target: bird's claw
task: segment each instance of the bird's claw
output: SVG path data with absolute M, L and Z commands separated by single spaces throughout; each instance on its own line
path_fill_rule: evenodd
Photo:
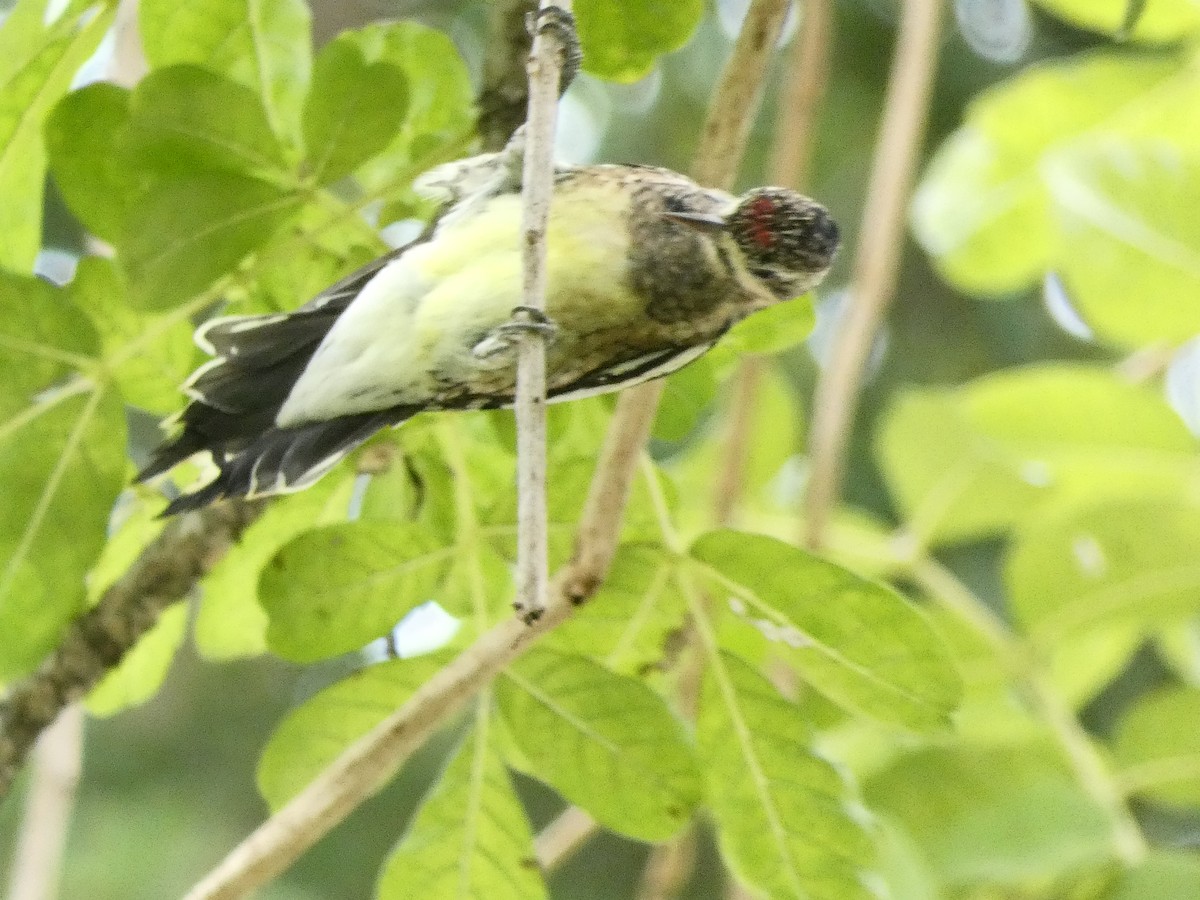
M 536 334 L 549 341 L 558 333 L 558 325 L 540 309 L 523 305 L 513 308 L 511 320 L 496 327 L 472 348 L 472 352 L 475 357 L 483 359 L 513 350 L 518 347 L 523 335 Z
M 531 35 L 552 33 L 557 37 L 562 53 L 562 66 L 559 87 L 559 95 L 563 95 L 580 70 L 583 56 L 576 26 L 576 21 L 572 13 L 558 6 L 550 5 L 526 15 L 526 27 Z

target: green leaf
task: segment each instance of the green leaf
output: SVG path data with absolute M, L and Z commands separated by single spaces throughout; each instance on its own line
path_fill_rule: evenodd
M 491 724 L 484 712 L 437 782 L 382 871 L 377 888 L 379 900 L 405 900 L 412 897 L 465 900 L 535 900 L 548 896 L 534 857 L 531 829 L 502 761 L 490 739 Z
M 702 358 L 670 376 L 666 381 L 663 396 L 655 418 L 652 433 L 654 439 L 664 441 L 679 441 L 686 437 L 698 424 L 705 411 L 709 409 L 718 387 L 712 364 L 708 359 Z
M 43 0 L 25 0 L 0 29 L 4 36 L 0 49 L 12 49 L 12 53 L 0 67 L 0 195 L 5 199 L 0 205 L 0 266 L 18 272 L 30 272 L 42 240 L 43 183 L 46 169 L 46 149 L 42 131 L 48 112 L 65 92 L 79 67 L 94 51 L 113 20 L 116 2 L 73 3 L 48 26 L 42 24 Z
M 741 881 L 767 897 L 799 900 L 873 898 L 861 875 L 874 856 L 873 844 L 860 823 L 864 811 L 852 813 L 850 791 L 838 771 L 812 751 L 810 730 L 797 706 L 785 701 L 765 678 L 734 656 L 723 652 L 710 656 L 702 690 L 696 728 L 708 799 L 725 865 Z
M 694 753 L 684 738 L 683 728 L 660 697 L 638 680 L 615 674 L 585 657 L 538 648 L 508 669 L 496 686 L 497 699 L 509 731 L 529 766 L 530 775 L 544 781 L 610 830 L 646 841 L 662 841 L 677 833 L 689 820 L 700 800 L 701 786 Z
M 315 526 L 345 521 L 355 480 L 345 468 L 322 478 L 315 486 L 301 492 L 275 498 L 262 515 L 220 559 L 203 579 L 203 600 L 195 624 L 195 639 L 198 651 L 209 660 L 220 660 L 259 654 L 266 650 L 268 617 L 259 600 L 259 584 L 262 571 L 279 550 L 296 535 Z
M 4 502 L 0 504 L 0 633 L 7 636 L 0 644 L 0 679 L 27 672 L 52 648 L 65 624 L 83 608 L 86 575 L 103 545 L 106 523 L 125 476 L 125 425 L 123 408 L 114 392 L 76 377 L 77 368 L 90 366 L 97 340 L 85 317 L 69 305 L 63 293 L 41 280 L 0 274 L 0 419 L 0 484 L 4 485 Z
M 312 41 L 309 6 L 302 0 L 194 0 L 183 5 L 173 0 L 144 0 L 139 5 L 139 29 L 146 58 L 153 68 L 182 63 L 198 64 L 248 86 L 261 98 L 273 131 L 291 144 L 298 144 L 300 107 L 310 79 Z
M 260 98 L 247 86 L 195 65 L 175 65 L 153 71 L 139 83 L 130 100 L 130 123 L 125 139 L 130 164 L 144 170 L 183 174 L 201 167 L 274 177 L 288 172 L 282 147 L 272 131 Z
M 546 637 L 546 645 L 559 650 L 587 655 L 599 660 L 610 670 L 626 675 L 641 675 L 661 663 L 668 654 L 674 636 L 682 628 L 686 606 L 674 582 L 670 558 L 661 546 L 653 544 L 624 544 L 618 550 L 608 574 L 596 595 L 566 623 Z
M 113 369 L 112 378 L 124 401 L 152 412 L 165 414 L 178 409 L 183 401 L 180 387 L 194 367 L 196 351 L 192 338 L 192 324 L 187 321 L 165 321 L 163 316 L 140 312 L 130 306 L 127 288 L 114 262 L 97 257 L 85 257 L 80 262 L 67 292 L 78 308 L 88 314 L 100 337 L 102 354 L 106 358 L 122 355 L 122 363 Z M 127 351 L 131 345 L 139 345 L 138 351 L 130 355 Z M 156 335 L 155 339 L 147 341 L 146 334 Z
M 776 304 L 747 317 L 733 326 L 716 347 L 718 353 L 729 353 L 735 356 L 746 354 L 774 354 L 793 348 L 804 342 L 811 334 L 816 322 L 813 298 L 810 294 L 790 301 Z
M 347 748 L 403 705 L 414 692 L 449 660 L 450 654 L 443 652 L 411 659 L 393 660 L 364 668 L 326 688 L 291 711 L 279 724 L 263 750 L 257 772 L 258 789 L 273 811 L 277 811 L 306 786 Z
M 71 210 L 85 227 L 104 240 L 114 243 L 122 232 L 129 208 L 138 189 L 138 180 L 117 148 L 119 138 L 128 124 L 130 92 L 111 84 L 98 82 L 63 96 L 49 116 L 45 130 L 50 166 L 55 182 Z
M 401 70 L 407 81 L 408 101 L 400 131 L 390 145 L 366 164 L 355 176 L 368 192 L 385 193 L 407 190 L 414 174 L 410 168 L 420 161 L 422 168 L 463 155 L 473 134 L 475 117 L 474 94 L 469 73 L 456 47 L 447 35 L 414 22 L 389 22 L 369 25 L 362 29 L 341 34 L 337 41 L 351 43 L 359 48 L 368 64 L 387 63 Z M 397 181 L 397 172 L 406 172 L 408 176 Z
M 966 747 L 930 748 L 905 755 L 864 785 L 868 806 L 902 823 L 921 848 L 942 884 L 950 886 L 989 882 L 1015 885 L 1034 878 L 1049 879 L 1108 861 L 1111 853 L 1111 835 L 1107 818 L 1062 766 L 1056 747 L 1036 742 L 985 749 Z
M 94 716 L 105 717 L 146 702 L 156 694 L 164 681 L 177 651 L 184 641 L 188 614 L 188 603 L 180 602 L 168 607 L 149 631 L 141 637 L 115 668 L 108 671 L 86 698 L 87 710 Z
M 316 59 L 314 81 L 303 110 L 303 126 L 309 169 L 318 183 L 326 184 L 340 179 L 383 150 L 395 138 L 406 113 L 408 88 L 404 70 L 385 62 L 366 63 L 359 47 L 350 39 L 338 39 L 324 47 Z
M 1112 501 L 1053 510 L 1018 531 L 1005 562 L 1004 576 L 1013 610 L 1036 639 L 1051 647 L 1068 634 L 1117 621 L 1133 623 L 1160 623 L 1176 621 L 1200 611 L 1200 562 L 1194 550 L 1200 543 L 1200 507 L 1183 498 L 1163 497 Z
M 599 77 L 617 81 L 632 82 L 648 74 L 655 66 L 659 57 L 682 47 L 694 33 L 704 13 L 703 0 L 656 0 L 652 2 L 614 3 L 609 0 L 579 0 L 574 4 L 585 70 Z
M 1172 806 L 1200 807 L 1200 733 L 1195 725 L 1200 719 L 1200 689 L 1172 687 L 1144 696 L 1126 714 L 1119 724 L 1115 737 L 1114 753 L 1122 769 L 1121 779 L 1129 791 L 1147 799 Z
M 1195 894 L 1196 885 L 1200 884 L 1200 860 L 1195 853 L 1154 849 L 1140 866 L 1122 874 L 1110 891 L 1103 895 L 1102 900 L 1184 900 Z
M 130 212 L 119 248 L 135 304 L 142 308 L 161 309 L 176 305 L 209 286 L 215 279 L 231 270 L 245 255 L 262 245 L 300 206 L 300 197 L 256 178 L 230 172 L 198 171 L 164 181 L 136 204 Z
M 1163 43 L 1175 41 L 1195 33 L 1200 27 L 1200 7 L 1192 0 L 1155 0 L 1149 3 L 1137 0 L 1032 0 L 1041 8 L 1076 26 L 1135 41 L 1149 43 Z M 1131 29 L 1128 23 L 1131 10 L 1140 8 Z
M 1031 66 L 1020 75 L 982 93 L 969 105 L 963 125 L 938 148 L 913 198 L 912 214 L 914 233 L 943 273 L 954 285 L 968 292 L 995 294 L 1016 291 L 1032 285 L 1059 257 L 1059 236 L 1044 175 L 1056 154 L 1112 134 L 1169 137 L 1180 133 L 1194 145 L 1189 122 L 1176 111 L 1197 103 L 1200 79 L 1177 59 L 1095 53 L 1069 62 Z
M 1150 492 L 1177 493 L 1193 478 L 1197 467 L 1193 439 L 1159 392 L 1146 385 L 1133 385 L 1112 372 L 1080 366 L 1036 366 L 995 373 L 958 388 L 912 391 L 901 395 L 886 414 L 876 442 L 876 457 L 910 530 L 926 541 L 945 542 L 989 536 L 1015 525 L 1039 507 L 1108 495 L 1117 496 Z
M 698 539 L 689 553 L 721 576 L 720 585 L 732 592 L 731 605 L 787 659 L 795 664 L 806 681 L 836 702 L 881 720 L 920 730 L 944 729 L 961 693 L 961 681 L 945 645 L 918 608 L 889 587 L 861 577 L 833 563 L 769 537 L 727 530 L 712 532 Z
M 1074 308 L 1100 338 L 1131 347 L 1160 341 L 1180 343 L 1200 332 L 1200 306 L 1191 301 L 1200 293 L 1200 227 L 1193 212 L 1200 203 L 1200 151 L 1182 159 L 1177 148 L 1161 143 L 1110 141 L 1073 154 L 1063 154 L 1045 171 L 1062 231 L 1062 250 L 1056 265 Z
M 300 662 L 309 662 L 355 650 L 390 631 L 410 609 L 434 597 L 452 559 L 452 548 L 446 547 L 417 525 L 377 521 L 332 525 L 304 532 L 283 546 L 263 571 L 259 587 L 261 602 L 270 620 L 267 636 L 270 648 L 283 657 Z

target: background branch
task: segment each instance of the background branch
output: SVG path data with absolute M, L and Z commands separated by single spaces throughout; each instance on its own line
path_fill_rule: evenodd
M 554 578 L 544 614 L 529 626 L 513 618 L 497 624 L 419 689 L 408 702 L 344 752 L 293 799 L 241 843 L 187 895 L 187 900 L 242 897 L 280 873 L 348 814 L 391 779 L 406 758 L 498 672 L 528 649 L 537 639 L 570 617 L 575 606 L 593 594 L 605 577 L 617 546 L 622 512 L 662 388 L 652 384 L 623 393 L 590 489 L 578 533 L 574 557 Z M 755 0 L 723 73 L 704 130 L 705 140 L 695 168 L 709 182 L 727 186 L 733 179 L 757 108 L 761 85 L 787 6 L 787 0 Z
M 882 121 L 869 180 L 849 294 L 850 308 L 817 385 L 811 444 L 812 468 L 805 499 L 805 543 L 818 549 L 830 515 L 839 498 L 844 473 L 847 438 L 855 412 L 865 363 L 895 286 L 904 239 L 905 212 L 918 160 L 937 60 L 942 0 L 905 0 L 902 9 Z
M 526 26 L 526 17 L 537 9 L 537 0 L 493 0 L 486 38 L 486 52 L 483 62 L 482 83 L 478 100 L 477 128 L 481 141 L 481 149 L 486 152 L 500 151 L 504 147 L 515 130 L 524 122 L 529 105 L 529 80 L 525 65 L 530 50 L 530 38 Z
M 70 625 L 61 643 L 34 674 L 14 685 L 0 706 L 0 798 L 6 794 L 36 738 L 67 705 L 85 696 L 157 620 L 162 609 L 186 596 L 262 511 L 262 502 L 236 500 L 173 519 L 113 586 L 106 590 L 98 604 Z

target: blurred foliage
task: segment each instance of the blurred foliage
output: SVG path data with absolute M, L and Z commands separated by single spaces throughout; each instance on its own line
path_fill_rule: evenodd
M 743 322 L 710 356 L 671 378 L 612 572 L 597 598 L 506 673 L 396 779 L 263 895 L 270 898 L 363 897 L 633 897 L 646 847 L 701 819 L 696 874 L 683 896 L 718 897 L 731 877 L 756 896 L 920 900 L 1189 900 L 1200 893 L 1200 467 L 1194 430 L 1200 413 L 1200 165 L 1200 4 L 1187 0 L 956 0 L 960 35 L 946 38 L 896 306 L 877 349 L 851 449 L 847 495 L 822 557 L 795 548 L 809 395 L 849 270 L 896 17 L 890 0 L 841 0 L 836 7 L 834 62 L 809 188 L 841 221 L 848 244 L 816 310 L 801 300 Z M 335 37 L 319 26 L 336 4 L 295 0 L 140 0 L 139 21 L 148 73 L 130 88 L 104 81 L 113 0 L 17 0 L 0 27 L 0 679 L 26 675 L 159 529 L 160 489 L 124 487 L 152 437 L 146 423 L 179 407 L 178 384 L 201 360 L 189 333 L 208 314 L 289 309 L 387 248 L 380 230 L 427 209 L 409 189 L 415 174 L 473 150 L 473 86 L 488 9 L 479 2 L 394 4 L 406 20 L 366 22 Z M 479 633 L 511 613 L 515 520 L 512 421 L 505 412 L 422 417 L 372 442 L 373 476 L 343 467 L 309 491 L 279 499 L 206 579 L 198 601 L 173 607 L 91 697 L 88 758 L 64 876 L 64 896 L 151 898 L 182 892 L 269 807 L 276 809 Z M 565 100 L 562 142 L 580 157 L 686 167 L 739 4 L 577 2 L 587 72 Z M 551 409 L 551 562 L 564 561 L 612 404 L 602 397 Z M 749 414 L 751 452 L 734 529 L 717 527 L 712 510 L 731 420 L 728 385 L 743 354 L 768 360 Z M 546 880 L 532 863 L 531 835 L 570 801 L 608 830 Z M 381 662 L 359 648 L 388 635 L 403 645 L 430 598 L 461 623 L 449 646 L 432 655 Z M 741 180 L 758 184 L 779 113 L 771 90 Z M 18 829 L 20 790 L 0 810 L 5 835 Z M 54 251 L 76 258 L 67 276 L 48 280 Z

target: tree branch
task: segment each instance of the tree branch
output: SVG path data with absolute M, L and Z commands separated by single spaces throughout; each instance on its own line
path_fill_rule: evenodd
M 85 696 L 155 622 L 163 609 L 186 596 L 263 509 L 260 502 L 231 501 L 172 520 L 126 572 L 102 597 L 99 603 L 71 624 L 59 645 L 35 673 L 14 686 L 0 706 L 0 797 L 4 797 L 38 734 L 50 724 L 67 705 Z
M 825 527 L 841 491 L 848 431 L 854 417 L 864 366 L 879 326 L 895 288 L 903 244 L 905 210 L 918 159 L 938 53 L 939 25 L 944 0 L 905 0 L 902 11 L 884 111 L 868 185 L 850 294 L 851 304 L 846 320 L 835 342 L 830 361 L 822 373 L 817 387 L 811 445 L 812 469 L 805 498 L 806 544 L 816 549 L 822 544 Z
M 515 619 L 500 622 L 414 693 L 407 703 L 344 752 L 292 800 L 240 844 L 186 896 L 188 900 L 241 897 L 275 877 L 361 803 L 390 780 L 406 758 L 471 697 L 543 635 L 570 617 L 575 606 L 592 595 L 604 579 L 616 549 L 624 504 L 662 387 L 652 384 L 623 393 L 612 422 L 579 527 L 574 557 L 554 578 L 544 614 L 528 626 Z M 788 0 L 755 0 L 717 90 L 704 131 L 706 142 L 695 167 L 710 183 L 727 184 L 733 179 L 757 105 L 761 84 Z

